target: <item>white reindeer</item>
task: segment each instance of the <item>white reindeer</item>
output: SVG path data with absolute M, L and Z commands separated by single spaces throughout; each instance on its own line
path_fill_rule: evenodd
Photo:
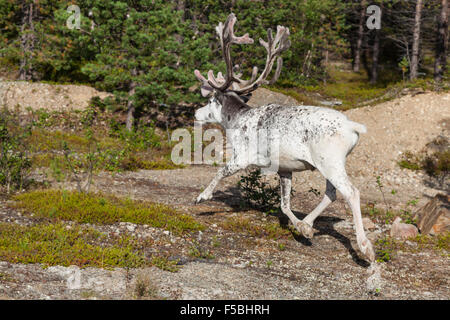
M 232 148 L 232 157 L 218 172 L 206 189 L 198 196 L 197 203 L 211 198 L 214 189 L 222 178 L 229 176 L 251 165 L 262 167 L 275 166 L 280 177 L 281 193 L 281 209 L 288 217 L 298 231 L 307 238 L 313 238 L 313 223 L 329 204 L 336 200 L 336 189 L 340 191 L 352 210 L 358 246 L 361 251 L 372 263 L 375 259 L 375 254 L 371 243 L 367 238 L 364 232 L 360 208 L 360 195 L 358 189 L 351 184 L 345 170 L 346 158 L 358 142 L 359 134 L 367 132 L 365 126 L 349 120 L 344 114 L 331 109 L 312 106 L 299 106 L 289 107 L 272 104 L 252 109 L 246 104 L 252 92 L 262 84 L 274 83 L 280 75 L 282 64 L 281 53 L 290 48 L 289 29 L 278 25 L 275 39 L 268 28 L 268 41 L 259 40 L 267 51 L 266 65 L 260 76 L 256 78 L 258 70 L 254 67 L 251 79 L 247 81 L 242 80 L 233 71 L 230 49 L 231 44 L 250 44 L 254 41 L 246 34 L 240 38 L 234 35 L 233 27 L 236 21 L 234 14 L 230 14 L 224 24 L 219 23 L 216 30 L 220 38 L 223 56 L 225 60 L 227 69 L 225 77 L 219 72 L 216 78 L 210 69 L 207 80 L 199 71 L 195 70 L 196 77 L 202 82 L 201 90 L 203 97 L 211 96 L 208 104 L 195 112 L 196 120 L 202 122 L 219 123 L 224 129 L 235 133 L 227 136 Z M 326 179 L 326 190 L 324 198 L 317 207 L 301 221 L 290 210 L 290 202 L 292 171 L 319 170 Z M 259 130 L 278 133 L 279 150 L 275 151 L 268 146 L 268 153 L 256 151 L 249 142 L 250 136 Z M 266 80 L 277 57 L 277 68 L 271 81 Z M 275 138 L 268 136 L 272 143 Z

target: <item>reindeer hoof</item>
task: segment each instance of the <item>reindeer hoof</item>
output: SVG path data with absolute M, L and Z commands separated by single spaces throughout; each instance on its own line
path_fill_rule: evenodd
M 361 242 L 360 247 L 361 252 L 368 258 L 370 262 L 375 262 L 375 253 L 372 246 L 371 242 L 367 239 L 366 239 Z
M 308 239 L 312 239 L 314 235 L 314 231 L 313 229 L 310 225 L 305 222 L 301 221 L 297 222 L 297 229 L 304 237 Z
M 197 204 L 204 201 L 210 200 L 212 197 L 212 195 L 206 195 L 202 193 L 203 194 L 200 194 L 197 198 L 195 202 L 195 204 Z

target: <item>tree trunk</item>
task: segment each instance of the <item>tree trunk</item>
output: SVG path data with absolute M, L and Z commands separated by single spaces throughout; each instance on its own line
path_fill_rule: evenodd
M 186 5 L 185 2 L 185 0 L 177 0 L 176 3 L 176 7 L 177 11 L 182 11 L 183 13 L 181 17 L 181 19 L 184 23 L 185 19 L 185 13 L 184 15 Z
M 126 126 L 127 131 L 132 131 L 134 123 L 135 117 L 134 119 L 135 107 L 133 100 L 131 98 L 135 93 L 136 84 L 133 80 L 130 85 L 130 89 L 128 93 L 127 113 Z
M 176 10 L 182 13 L 180 19 L 183 24 L 185 21 L 185 11 L 186 7 L 185 0 L 176 0 Z M 184 40 L 181 34 L 175 34 L 174 37 L 178 43 L 182 44 Z M 180 60 L 178 57 L 177 67 L 179 66 Z
M 379 30 L 374 30 L 375 34 L 373 47 L 372 58 L 372 64 L 370 82 L 372 85 L 376 84 L 376 83 L 378 79 L 378 61 L 379 55 L 380 39 Z
M 362 0 L 364 1 L 361 1 L 361 5 L 360 18 L 358 28 L 357 39 L 354 53 L 353 70 L 355 72 L 359 72 L 360 68 L 361 55 L 363 38 L 364 36 L 364 25 L 366 9 L 366 0 Z
M 27 1 L 23 1 L 22 8 L 21 36 L 20 38 L 21 42 L 21 48 L 23 56 L 20 63 L 19 74 L 19 80 L 31 80 L 32 78 L 33 71 L 31 59 L 34 48 L 35 40 L 35 34 L 33 17 L 34 13 L 34 2 L 27 3 Z
M 417 0 L 415 14 L 415 18 L 413 34 L 412 56 L 411 60 L 410 73 L 410 80 L 413 80 L 417 78 L 418 74 L 419 51 L 420 36 L 421 22 L 421 16 L 422 12 L 423 0 Z
M 378 79 L 378 68 L 379 62 L 378 64 L 379 59 L 380 47 L 380 30 L 376 29 L 372 30 L 375 32 L 374 39 L 372 57 L 372 62 L 371 75 L 370 82 L 372 85 L 376 84 L 376 83 Z M 382 16 L 383 7 L 382 2 L 380 7 Z
M 448 0 L 442 0 L 442 4 L 441 13 L 438 22 L 435 57 L 434 76 L 435 81 L 442 81 L 443 75 L 446 69 L 447 56 L 446 55 L 448 43 Z
M 367 57 L 368 53 L 368 38 L 366 34 L 363 38 L 363 42 L 361 56 L 361 61 L 367 73 L 369 81 L 371 81 L 372 77 L 372 70 L 369 66 Z

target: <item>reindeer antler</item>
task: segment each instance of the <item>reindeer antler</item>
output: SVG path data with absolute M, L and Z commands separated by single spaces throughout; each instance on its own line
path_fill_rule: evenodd
M 256 75 L 255 68 L 253 69 L 252 78 L 246 82 L 245 86 L 239 89 L 234 91 L 239 94 L 246 94 L 254 90 L 263 84 L 272 84 L 276 82 L 280 75 L 282 66 L 282 59 L 280 55 L 290 47 L 291 43 L 289 39 L 288 40 L 290 34 L 288 28 L 281 26 L 277 26 L 277 33 L 274 40 L 273 38 L 272 31 L 269 27 L 267 34 L 268 34 L 268 40 L 267 42 L 261 39 L 259 39 L 260 44 L 264 46 L 267 52 L 266 63 L 265 67 L 263 71 L 259 77 L 255 81 Z M 276 58 L 277 58 L 277 67 L 273 78 L 269 81 L 266 80 L 269 75 L 271 71 Z
M 277 34 L 273 40 L 271 29 L 268 29 L 268 43 L 259 38 L 260 43 L 266 48 L 267 52 L 266 65 L 261 75 L 256 79 L 258 71 L 257 67 L 253 68 L 251 79 L 247 80 L 243 80 L 234 74 L 230 50 L 231 44 L 251 44 L 255 41 L 249 37 L 248 33 L 240 37 L 234 36 L 234 25 L 237 20 L 233 13 L 228 16 L 225 24 L 219 23 L 216 29 L 220 39 L 223 57 L 225 61 L 227 70 L 225 78 L 220 71 L 215 78 L 213 71 L 208 70 L 208 80 L 197 70 L 194 72 L 197 78 L 203 83 L 202 88 L 202 95 L 207 96 L 209 92 L 215 89 L 221 91 L 225 91 L 232 85 L 232 90 L 239 94 L 245 94 L 254 90 L 262 84 L 268 83 L 272 84 L 277 80 L 281 72 L 282 62 L 281 53 L 285 51 L 290 47 L 289 34 L 289 29 L 281 26 L 277 26 Z M 270 73 L 277 56 L 277 68 L 274 76 L 269 83 L 266 79 Z

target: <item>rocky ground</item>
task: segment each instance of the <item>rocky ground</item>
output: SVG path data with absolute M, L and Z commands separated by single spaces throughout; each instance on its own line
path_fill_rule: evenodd
M 57 266 L 44 268 L 40 265 L 28 265 L 0 262 L 0 299 L 126 299 L 140 297 L 139 288 L 145 287 L 145 298 L 168 299 L 450 299 L 450 273 L 448 252 L 431 247 L 425 247 L 415 241 L 405 241 L 392 254 L 392 260 L 377 265 L 381 272 L 375 291 L 367 289 L 367 280 L 373 270 L 357 249 L 351 214 L 340 196 L 315 222 L 315 237 L 310 241 L 290 231 L 286 218 L 281 215 L 268 216 L 261 212 L 246 208 L 236 188 L 236 183 L 242 173 L 223 180 L 217 189 L 212 201 L 194 205 L 194 199 L 214 176 L 218 168 L 211 166 L 190 166 L 184 169 L 151 171 L 145 170 L 117 174 L 101 173 L 94 179 L 94 190 L 137 199 L 167 203 L 193 216 L 206 225 L 206 230 L 187 236 L 176 236 L 167 231 L 129 223 L 96 227 L 105 233 L 120 233 L 155 240 L 155 246 L 148 250 L 164 252 L 173 260 L 178 262 L 179 271 L 175 272 L 164 271 L 154 267 L 135 269 L 118 268 L 113 270 Z M 426 175 L 399 168 L 397 162 L 402 152 L 420 150 L 438 135 L 448 135 L 450 116 L 450 94 L 424 93 L 345 112 L 350 119 L 366 124 L 368 130 L 347 160 L 348 175 L 361 192 L 363 206 L 374 202 L 383 209 L 386 205 L 393 209 L 405 208 L 409 200 L 418 199 L 415 210 L 438 192 L 449 192 L 444 186 L 438 186 L 428 179 Z M 294 173 L 295 196 L 292 201 L 293 212 L 302 218 L 320 202 L 321 196 L 315 194 L 311 189 L 323 190 L 325 183 L 319 172 Z M 27 224 L 34 222 L 3 202 L 0 207 L 0 222 Z M 368 230 L 369 238 L 374 242 L 388 233 L 390 225 L 375 219 L 375 228 Z M 229 222 L 238 219 L 247 221 L 265 231 L 253 235 L 244 229 L 230 228 Z M 267 230 L 274 224 L 281 224 L 286 232 L 273 238 Z M 275 185 L 277 180 L 276 176 L 267 176 L 266 180 Z M 381 191 L 376 181 L 378 175 L 383 185 Z M 74 188 L 74 184 L 66 183 L 65 188 Z M 282 97 L 288 105 L 289 98 Z

